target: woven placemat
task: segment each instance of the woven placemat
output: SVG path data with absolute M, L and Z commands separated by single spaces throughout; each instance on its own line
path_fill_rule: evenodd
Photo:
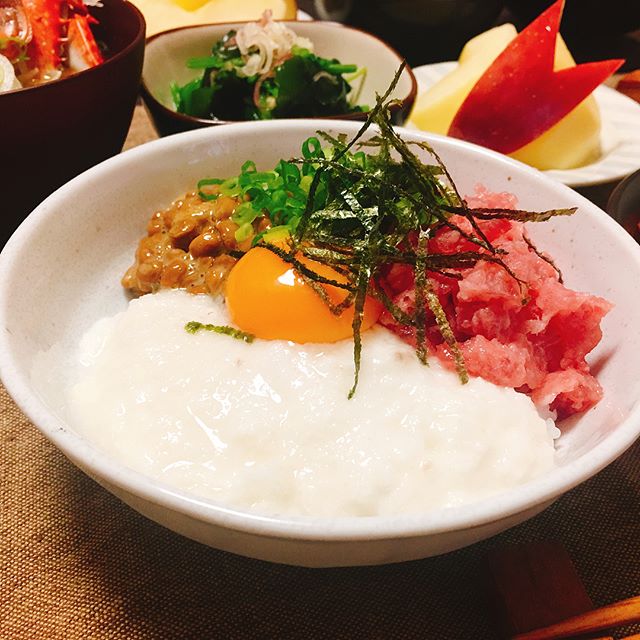
M 214 550 L 181 537 L 138 515 L 79 471 L 37 431 L 0 386 L 0 640 L 84 640 L 89 639 L 164 640 L 270 638 L 356 638 L 396 640 L 419 638 L 490 640 L 497 637 L 498 627 L 490 606 L 486 555 L 503 546 L 543 540 L 557 540 L 567 547 L 595 604 L 599 605 L 640 593 L 640 443 L 594 478 L 572 491 L 536 518 L 490 540 L 441 557 L 382 567 L 316 570 L 273 565 Z M 128 146 L 152 137 L 145 114 L 138 108 Z

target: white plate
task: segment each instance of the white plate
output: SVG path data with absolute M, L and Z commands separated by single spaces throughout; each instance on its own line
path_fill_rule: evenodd
M 594 95 L 600 110 L 602 121 L 602 142 L 603 154 L 597 162 L 579 168 L 568 170 L 552 170 L 544 171 L 548 176 L 572 187 L 581 187 L 617 181 L 625 177 L 640 167 L 640 105 L 617 91 L 604 85 L 595 90 Z M 418 96 L 458 66 L 456 62 L 443 62 L 434 64 L 424 65 L 413 69 L 418 83 Z

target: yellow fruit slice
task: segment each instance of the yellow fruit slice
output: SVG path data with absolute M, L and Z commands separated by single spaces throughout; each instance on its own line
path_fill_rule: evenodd
M 480 34 L 468 42 L 461 53 L 457 68 L 439 81 L 418 98 L 409 119 L 418 128 L 440 134 L 446 135 L 454 117 L 466 97 L 483 73 L 517 34 L 515 27 L 510 24 L 505 24 Z
M 200 8 L 206 4 L 210 0 L 175 0 L 175 4 L 184 9 L 188 11 L 194 11 Z
M 509 155 L 514 158 L 542 170 L 566 170 L 586 165 L 597 160 L 602 153 L 600 140 L 601 120 L 599 110 L 595 99 L 592 94 L 582 102 L 566 116 L 536 139 Z M 575 66 L 575 62 L 562 38 L 557 36 L 554 67 L 557 70 Z
M 490 58 L 491 63 L 497 56 L 518 33 L 514 25 L 508 23 L 493 28 L 479 34 L 466 43 L 461 52 L 458 61 L 460 65 L 470 62 L 473 64 L 473 59 L 478 60 Z
M 420 129 L 446 135 L 454 117 L 466 97 L 480 77 L 517 33 L 513 25 L 505 24 L 480 34 L 468 42 L 461 53 L 457 68 L 419 97 L 409 120 Z M 510 155 L 515 158 L 539 169 L 569 169 L 591 163 L 601 155 L 600 136 L 600 119 L 598 107 L 591 95 L 559 122 L 539 137 Z M 561 69 L 574 66 L 575 62 L 562 39 L 559 35 L 556 44 L 554 69 Z
M 229 22 L 249 20 L 258 20 L 266 9 L 272 9 L 273 19 L 296 19 L 297 5 L 296 0 L 145 0 L 133 0 L 134 4 L 141 10 L 147 23 L 147 36 L 172 28 L 191 25 L 219 22 Z
M 596 161 L 602 153 L 600 139 L 600 115 L 594 96 L 590 96 L 564 118 L 536 139 L 509 155 L 514 158 L 542 170 L 567 170 L 586 165 Z

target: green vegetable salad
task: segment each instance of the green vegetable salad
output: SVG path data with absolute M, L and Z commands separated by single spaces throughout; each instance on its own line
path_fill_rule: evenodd
M 219 120 L 256 120 L 278 118 L 331 116 L 369 111 L 367 107 L 356 103 L 367 71 L 352 64 L 341 64 L 338 60 L 319 57 L 313 53 L 313 45 L 308 39 L 299 37 L 284 24 L 273 22 L 267 14 L 259 23 L 249 23 L 236 31 L 231 31 L 214 44 L 210 56 L 188 59 L 187 67 L 203 71 L 200 76 L 182 86 L 172 83 L 171 90 L 177 112 L 200 118 Z M 353 91 L 351 82 L 358 85 Z

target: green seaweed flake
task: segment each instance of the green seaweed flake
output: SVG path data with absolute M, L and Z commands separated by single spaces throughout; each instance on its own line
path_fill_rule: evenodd
M 185 324 L 185 330 L 189 333 L 194 334 L 202 330 L 217 333 L 222 335 L 226 335 L 235 339 L 243 341 L 247 343 L 252 343 L 256 339 L 254 335 L 226 325 L 220 325 L 206 324 L 196 321 L 190 321 Z

